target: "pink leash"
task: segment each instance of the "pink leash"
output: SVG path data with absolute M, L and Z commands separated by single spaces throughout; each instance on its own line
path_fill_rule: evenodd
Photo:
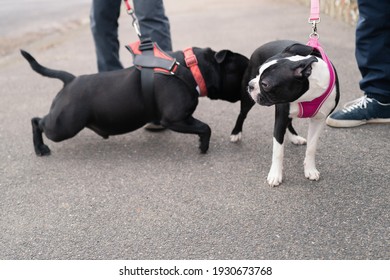
M 319 0 L 311 0 L 311 10 L 309 20 L 309 22 L 317 21 L 317 24 L 320 20 L 320 5 Z
M 329 85 L 325 91 L 322 95 L 310 101 L 298 103 L 299 107 L 298 118 L 309 118 L 315 116 L 318 112 L 322 105 L 333 91 L 335 84 L 335 71 L 330 61 L 319 43 L 319 36 L 317 32 L 317 25 L 320 21 L 320 7 L 319 0 L 311 0 L 311 11 L 309 21 L 312 25 L 312 32 L 310 35 L 310 39 L 307 45 L 312 47 L 316 49 L 320 52 L 322 58 L 326 63 L 328 67 L 330 75 Z

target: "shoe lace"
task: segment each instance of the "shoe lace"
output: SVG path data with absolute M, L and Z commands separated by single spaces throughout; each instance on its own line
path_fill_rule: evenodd
M 357 99 L 349 102 L 344 105 L 343 113 L 354 111 L 353 110 L 360 108 L 358 109 L 363 109 L 367 108 L 368 103 L 374 102 L 373 101 L 373 99 L 366 96 L 364 96 L 362 97 Z

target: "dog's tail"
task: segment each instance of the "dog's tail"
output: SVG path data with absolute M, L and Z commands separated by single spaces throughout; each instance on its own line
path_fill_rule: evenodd
M 21 49 L 21 53 L 24 58 L 28 61 L 32 69 L 38 73 L 44 76 L 54 78 L 60 79 L 65 85 L 72 81 L 75 77 L 74 75 L 65 71 L 57 70 L 50 69 L 43 66 L 36 61 L 34 57 L 33 57 L 27 52 Z

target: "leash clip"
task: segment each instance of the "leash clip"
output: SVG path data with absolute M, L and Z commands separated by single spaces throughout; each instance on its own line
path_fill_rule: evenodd
M 141 34 L 139 25 L 137 17 L 135 15 L 134 10 L 128 10 L 128 14 L 132 17 L 133 21 L 132 20 L 132 25 L 134 28 L 138 37 L 141 37 Z
M 309 38 L 311 38 L 315 37 L 319 38 L 319 35 L 317 31 L 317 24 L 321 23 L 320 22 L 320 18 L 316 19 L 310 19 L 309 17 L 308 23 L 311 24 L 312 24 L 312 31 L 309 36 Z
M 133 20 L 132 23 L 132 25 L 135 30 L 138 37 L 141 37 L 141 34 L 139 25 L 138 20 L 133 9 L 128 2 L 128 0 L 124 0 L 126 7 L 127 14 L 131 16 Z

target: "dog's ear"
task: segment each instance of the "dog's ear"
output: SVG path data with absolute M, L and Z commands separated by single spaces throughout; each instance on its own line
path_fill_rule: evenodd
M 297 61 L 295 66 L 293 70 L 294 72 L 294 77 L 297 78 L 307 78 L 311 75 L 312 69 L 312 63 L 317 62 L 318 62 L 318 59 L 316 57 L 312 56 L 304 60 L 298 61 Z
M 214 57 L 215 57 L 215 58 L 218 63 L 222 63 L 226 58 L 227 56 L 232 54 L 233 53 L 229 50 L 222 50 L 218 52 L 217 52 Z
M 290 54 L 293 55 L 297 55 L 306 56 L 312 54 L 312 53 L 314 49 L 313 47 L 305 45 L 299 43 L 295 43 L 286 48 L 283 52 L 284 53 Z

